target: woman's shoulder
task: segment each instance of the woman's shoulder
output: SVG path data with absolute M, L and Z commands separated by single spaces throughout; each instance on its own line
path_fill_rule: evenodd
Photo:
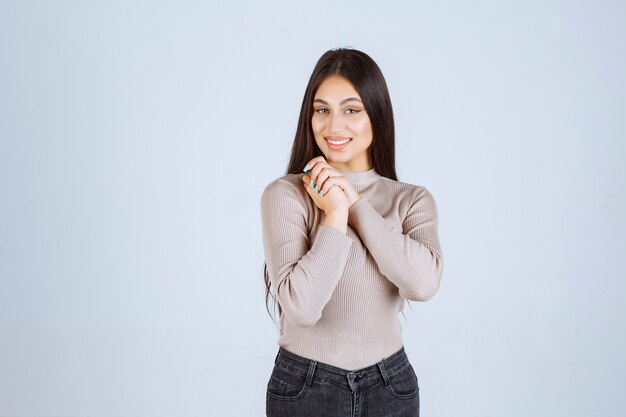
M 302 181 L 299 174 L 286 174 L 271 181 L 266 185 L 262 193 L 261 202 L 280 199 L 296 199 L 304 201 L 305 191 L 301 185 Z
M 437 214 L 437 204 L 430 190 L 424 185 L 407 182 L 393 180 L 385 177 L 385 185 L 389 191 L 388 200 L 398 208 L 400 212 L 405 213 L 404 218 L 412 212 L 426 213 L 432 213 L 435 217 Z
M 377 182 L 387 189 L 397 197 L 406 197 L 414 200 L 424 198 L 432 198 L 432 195 L 426 186 L 392 179 L 381 176 Z
M 299 174 L 287 174 L 280 177 L 274 179 L 267 184 L 264 189 L 264 192 L 270 190 L 276 189 L 280 190 L 284 190 L 292 188 L 298 189 L 302 181 Z

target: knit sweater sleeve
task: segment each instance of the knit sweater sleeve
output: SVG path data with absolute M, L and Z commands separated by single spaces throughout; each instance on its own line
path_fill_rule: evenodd
M 436 204 L 430 192 L 425 187 L 416 187 L 411 205 L 403 221 L 401 230 L 393 225 L 379 214 L 366 199 L 362 198 L 352 205 L 349 212 L 349 222 L 356 230 L 377 264 L 380 271 L 386 278 L 398 287 L 400 296 L 410 300 L 425 301 L 431 298 L 438 289 L 443 267 L 443 261 L 438 236 L 438 216 Z
M 315 239 L 311 242 L 307 225 L 308 211 L 304 198 L 308 198 L 304 190 L 298 190 L 295 185 L 286 180 L 278 179 L 268 185 L 263 192 L 261 199 L 261 211 L 264 252 L 271 285 L 276 298 L 286 319 L 297 326 L 306 327 L 314 325 L 321 317 L 323 309 L 330 299 L 334 290 L 342 275 L 347 261 L 352 239 L 334 227 L 322 224 L 318 227 Z

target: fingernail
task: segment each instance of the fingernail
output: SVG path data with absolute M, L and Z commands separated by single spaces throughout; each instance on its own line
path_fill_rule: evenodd
M 309 168 L 309 164 L 306 164 L 303 170 L 303 172 L 307 172 Z
M 321 195 L 323 198 L 324 194 L 324 190 L 323 189 L 320 193 L 320 197 Z
M 310 182 L 310 187 L 313 188 L 314 188 L 314 183 L 312 179 Z
M 317 185 L 315 185 L 315 191 L 319 193 L 319 186 Z

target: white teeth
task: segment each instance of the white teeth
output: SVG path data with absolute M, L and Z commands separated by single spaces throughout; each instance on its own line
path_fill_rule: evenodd
M 346 143 L 351 139 L 347 139 L 340 141 L 336 141 L 328 140 L 329 143 L 335 145 L 341 145 Z

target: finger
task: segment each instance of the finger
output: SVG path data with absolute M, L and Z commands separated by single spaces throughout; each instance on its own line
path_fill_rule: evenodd
M 327 179 L 322 188 L 325 196 L 334 186 L 338 188 L 345 194 L 349 197 L 350 191 L 350 184 L 347 178 L 337 172 L 338 175 L 332 175 Z
M 322 191 L 324 195 L 327 195 L 333 188 L 337 188 L 339 191 L 343 192 L 343 190 L 341 186 L 336 182 L 334 178 L 330 178 L 325 185 Z
M 338 184 L 331 184 L 326 188 L 320 191 L 320 196 L 323 198 L 332 193 L 341 193 L 345 194 Z
M 332 178 L 340 178 L 344 177 L 342 173 L 339 172 L 333 167 L 329 165 L 322 168 L 322 169 L 317 178 L 316 183 L 320 186 L 320 190 L 325 188 L 329 189 L 331 187 L 325 187 L 327 181 L 328 181 Z
M 312 163 L 315 164 L 311 166 L 311 168 L 310 172 L 311 178 L 315 184 L 319 184 L 318 176 L 327 165 L 326 161 L 319 160 Z
M 334 177 L 342 176 L 343 175 L 333 167 L 327 163 L 324 163 L 315 181 L 320 187 L 320 190 L 324 184 L 329 178 Z
M 354 201 L 358 199 L 358 195 L 347 178 L 344 176 L 339 176 L 341 177 L 334 178 L 335 182 L 340 189 L 344 192 L 349 201 Z
M 314 180 L 315 184 L 318 185 L 320 190 L 324 187 L 324 183 L 333 175 L 333 168 L 330 166 L 322 166 L 319 173 L 317 175 Z M 316 166 L 320 166 L 323 164 L 319 164 Z
M 325 160 L 317 161 L 314 167 L 309 172 L 313 180 L 314 184 L 319 185 L 320 191 L 322 187 L 327 178 L 332 177 L 338 177 L 344 175 L 338 171 Z
M 324 181 L 329 176 L 328 172 L 335 169 L 325 161 L 318 161 L 315 165 L 310 172 L 311 178 L 315 186 L 317 186 L 316 190 L 320 191 Z M 325 170 L 328 173 L 324 174 Z
M 306 183 L 303 181 L 302 185 L 313 202 L 318 208 L 322 209 L 321 200 L 323 197 L 311 187 L 309 183 Z
M 319 194 L 319 186 L 316 190 L 316 185 L 310 176 L 305 174 L 301 174 L 301 178 L 304 186 L 311 197 L 312 197 L 317 194 Z
M 312 187 L 311 186 L 312 181 L 313 183 L 311 176 L 306 174 L 302 174 L 300 175 L 304 185 L 308 188 L 314 188 Z
M 325 182 L 323 187 L 319 186 L 319 192 L 316 191 L 314 182 L 312 187 L 311 183 L 313 182 L 310 176 L 305 174 L 301 174 L 302 181 L 305 188 L 307 192 L 311 197 L 316 205 L 319 207 L 318 198 L 322 198 L 328 194 L 335 186 L 340 190 L 338 191 L 345 193 L 343 189 L 338 182 L 335 182 L 335 178 L 340 180 L 344 177 L 338 176 L 336 177 L 332 176 Z
M 336 183 L 334 182 L 334 178 L 330 177 L 323 183 L 319 194 L 323 196 L 328 194 L 328 193 L 332 188 L 336 186 Z
M 326 162 L 326 160 L 324 156 L 319 156 L 312 159 L 307 163 L 303 169 L 304 172 L 308 172 L 314 168 L 319 162 Z

